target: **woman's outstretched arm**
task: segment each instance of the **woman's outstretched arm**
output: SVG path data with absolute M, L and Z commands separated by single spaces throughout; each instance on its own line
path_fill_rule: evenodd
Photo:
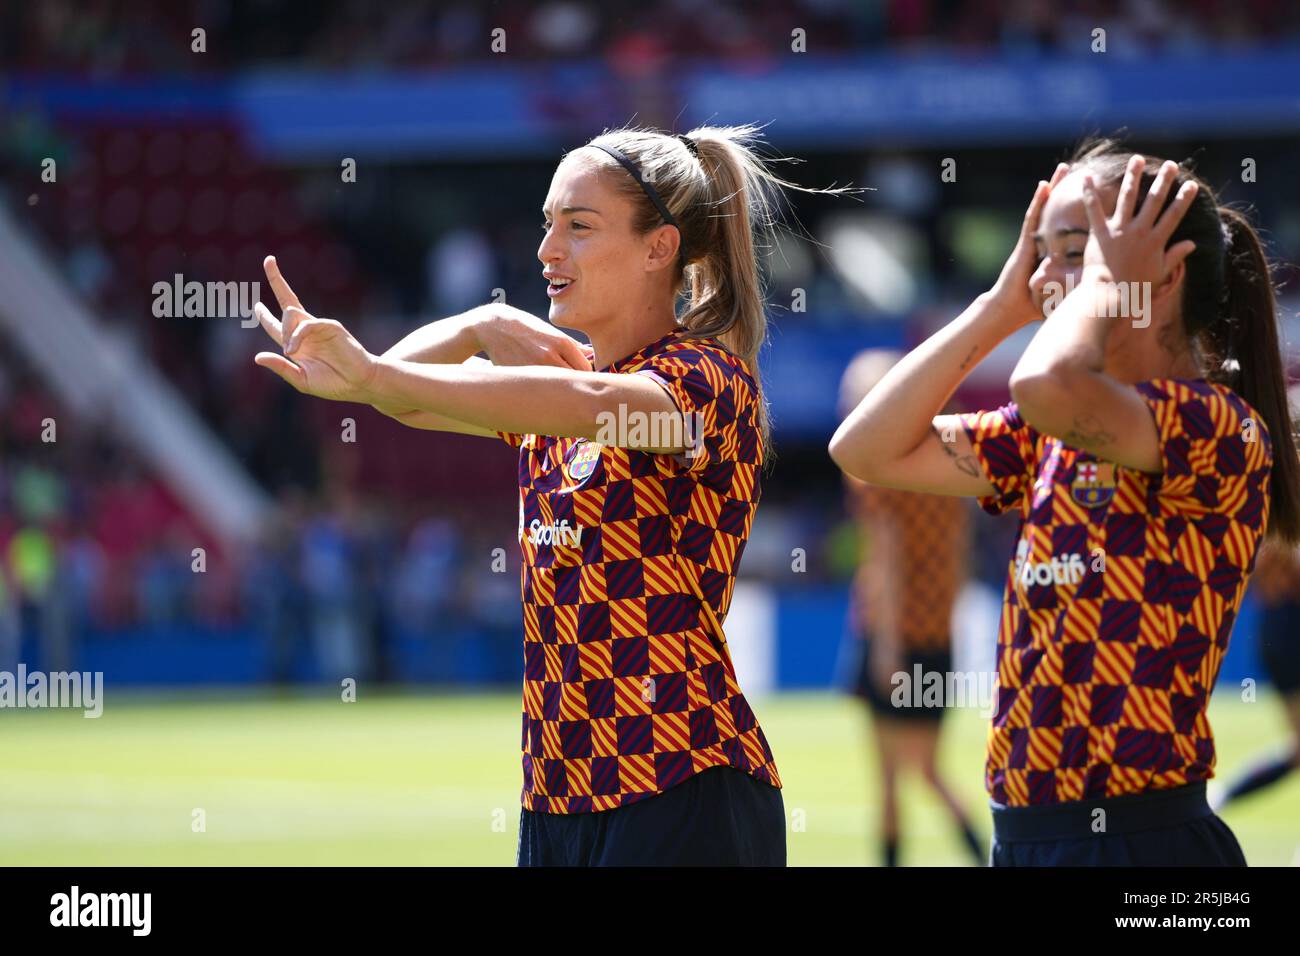
M 405 336 L 382 355 L 386 359 L 428 364 L 488 366 L 540 365 L 590 370 L 585 347 L 541 319 L 503 303 L 489 303 L 421 327 Z M 495 430 L 464 422 L 452 417 L 410 405 L 381 402 L 372 404 L 378 411 L 410 427 L 490 437 L 495 437 Z M 268 256 L 264 262 L 265 272 L 281 309 L 287 314 L 292 309 L 305 316 L 300 301 L 279 270 L 275 258 Z M 263 307 L 257 312 L 264 328 L 278 344 L 284 345 L 282 325 Z M 477 358 L 479 352 L 487 352 L 489 360 Z
M 259 352 L 255 363 L 274 371 L 301 392 L 324 398 L 406 410 L 393 417 L 419 416 L 419 426 L 486 436 L 501 432 L 607 439 L 610 427 L 637 415 L 652 423 L 674 418 L 682 425 L 676 432 L 649 428 L 640 430 L 648 439 L 683 438 L 670 444 L 637 446 L 652 452 L 675 453 L 687 452 L 692 433 L 665 388 L 645 376 L 603 373 L 569 368 L 537 366 L 500 367 L 486 363 L 428 364 L 372 355 L 337 321 L 312 317 L 293 298 L 284 310 L 283 321 L 277 320 L 261 302 L 255 308 L 264 329 L 283 349 L 283 353 Z
M 678 410 L 664 388 L 647 377 L 538 366 L 498 367 L 485 363 L 423 364 L 375 356 L 364 349 L 343 326 L 332 320 L 307 317 L 292 307 L 286 313 L 285 328 L 292 328 L 284 343 L 284 355 L 261 351 L 254 361 L 273 371 L 303 393 L 334 400 L 413 409 L 471 427 L 484 436 L 498 431 L 595 438 L 629 415 L 645 416 L 647 421 L 658 421 L 653 416 L 678 415 Z M 685 442 L 666 448 L 655 447 L 648 450 L 676 453 L 686 450 Z
M 648 422 L 657 420 L 654 416 L 677 416 L 678 410 L 664 388 L 645 376 L 603 373 L 544 366 L 498 367 L 484 363 L 453 366 L 431 366 L 379 358 L 367 392 L 398 404 L 405 404 L 489 430 L 597 439 L 603 433 L 608 434 L 610 423 L 638 416 Z M 675 453 L 685 450 L 685 443 L 674 447 L 647 449 Z

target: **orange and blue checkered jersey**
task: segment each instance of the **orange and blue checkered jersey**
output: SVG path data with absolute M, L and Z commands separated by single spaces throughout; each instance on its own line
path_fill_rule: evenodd
M 1009 566 L 997 646 L 998 694 L 987 746 L 986 785 L 993 800 L 1011 806 L 1039 805 L 1168 788 L 1212 777 L 1216 752 L 1206 710 L 1268 519 L 1271 440 L 1257 412 L 1230 389 L 1201 379 L 1159 379 L 1135 384 L 1158 429 L 1163 473 L 1149 474 L 1098 459 L 1027 426 L 1015 405 L 960 416 L 984 471 L 997 493 L 978 502 L 993 515 L 1018 507 L 1021 517 L 1018 547 Z
M 948 652 L 951 648 L 951 614 L 965 576 L 970 504 L 962 498 L 912 492 L 871 485 L 850 477 L 846 479 L 847 502 L 858 526 L 864 555 L 853 581 L 852 607 L 856 626 L 862 636 L 890 637 L 905 650 L 925 653 Z
M 520 450 L 519 468 L 524 656 L 522 750 L 524 807 L 537 812 L 567 813 L 608 810 L 652 797 L 712 766 L 731 766 L 780 787 L 772 751 L 738 683 L 721 628 L 760 495 L 759 474 L 762 458 L 756 382 L 746 364 L 710 339 L 688 339 L 679 328 L 601 371 L 647 375 L 664 387 L 682 414 L 623 421 L 630 443 L 688 449 L 677 456 L 617 447 L 614 430 L 608 444 L 577 438 L 497 433 Z M 670 435 L 670 418 L 688 424 Z

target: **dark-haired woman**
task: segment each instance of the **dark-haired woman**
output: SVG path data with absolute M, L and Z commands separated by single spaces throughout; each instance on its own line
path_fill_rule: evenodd
M 998 700 L 988 740 L 986 778 L 994 815 L 993 865 L 1245 865 L 1239 844 L 1205 800 L 1205 781 L 1214 773 L 1215 747 L 1206 709 L 1262 538 L 1300 540 L 1300 486 L 1273 295 L 1259 238 L 1243 216 L 1218 204 L 1211 189 L 1184 168 L 1104 143 L 1083 151 L 1037 188 L 1013 253 L 993 289 L 898 364 L 840 426 L 830 452 L 845 471 L 871 483 L 974 497 L 991 513 L 1017 508 L 1022 519 L 1018 547 L 1009 567 L 998 644 Z M 937 414 L 971 368 L 1013 331 L 1046 316 L 1008 383 L 1013 401 L 996 410 L 957 415 Z

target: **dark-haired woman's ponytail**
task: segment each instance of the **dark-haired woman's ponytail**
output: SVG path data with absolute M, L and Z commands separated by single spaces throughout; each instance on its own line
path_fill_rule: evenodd
M 1225 380 L 1262 416 L 1272 441 L 1274 460 L 1271 479 L 1272 500 L 1268 536 L 1300 545 L 1300 464 L 1293 421 L 1287 398 L 1287 378 L 1280 341 L 1276 301 L 1268 263 L 1260 238 L 1248 219 L 1235 209 L 1221 205 L 1219 212 L 1225 235 L 1225 269 L 1218 321 L 1206 331 L 1207 354 L 1222 371 L 1210 377 Z

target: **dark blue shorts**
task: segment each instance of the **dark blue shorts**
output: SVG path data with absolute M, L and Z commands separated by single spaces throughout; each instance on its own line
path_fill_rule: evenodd
M 903 651 L 900 670 L 910 679 L 906 689 L 895 697 L 898 685 L 879 687 L 872 678 L 870 652 L 872 638 L 864 637 L 858 642 L 860 659 L 857 663 L 853 693 L 865 700 L 873 712 L 881 718 L 918 723 L 940 723 L 953 702 L 945 699 L 948 675 L 952 669 L 952 658 L 949 650 L 927 652 L 911 650 Z M 943 682 L 937 706 L 925 706 L 924 689 L 930 673 L 938 673 Z M 914 691 L 911 683 L 919 674 L 921 684 Z
M 1258 647 L 1260 658 L 1266 673 L 1277 690 L 1284 695 L 1293 693 L 1300 689 L 1300 603 L 1288 601 L 1276 607 L 1261 610 L 1258 634 Z
M 786 835 L 782 791 L 735 768 L 713 766 L 658 795 L 612 810 L 561 815 L 521 810 L 517 866 L 786 866 Z
M 1212 811 L 1205 797 L 1204 781 L 1158 791 L 1100 799 L 1088 799 L 1055 805 L 1011 808 L 992 803 L 994 834 L 990 857 L 990 866 L 1189 866 L 1198 867 L 1247 866 L 1244 855 L 1232 831 Z

